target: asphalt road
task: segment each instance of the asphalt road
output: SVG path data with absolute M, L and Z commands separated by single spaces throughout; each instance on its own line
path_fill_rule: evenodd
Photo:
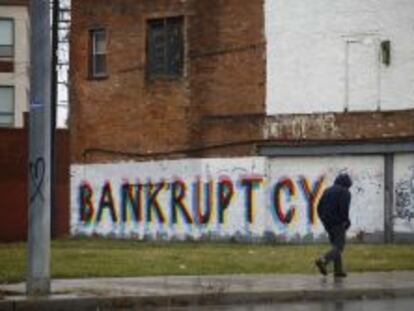
M 309 302 L 287 303 L 283 303 L 264 305 L 232 306 L 215 306 L 180 308 L 174 308 L 162 309 L 161 311 L 219 311 L 410 311 L 414 310 L 414 298 L 408 299 L 373 300 L 344 301 L 331 302 Z

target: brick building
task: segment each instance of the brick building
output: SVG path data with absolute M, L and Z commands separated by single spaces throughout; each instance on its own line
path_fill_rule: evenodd
M 393 232 L 414 234 L 414 3 L 404 0 L 340 0 L 291 1 L 291 0 L 72 0 L 70 128 L 71 129 L 72 187 L 72 233 L 95 234 L 88 222 L 97 210 L 97 233 L 134 234 L 141 238 L 147 234 L 177 234 L 174 228 L 154 232 L 123 230 L 128 203 L 141 207 L 139 200 L 142 187 L 148 187 L 146 212 L 151 223 L 151 210 L 156 210 L 163 225 L 162 208 L 156 199 L 163 188 L 164 180 L 171 180 L 172 199 L 160 199 L 175 214 L 177 208 L 185 209 L 185 189 L 193 189 L 197 198 L 197 182 L 190 188 L 191 179 L 197 180 L 197 175 L 218 178 L 217 226 L 208 232 L 226 236 L 228 234 L 265 236 L 266 230 L 278 236 L 313 238 L 320 233 L 320 227 L 312 229 L 315 224 L 313 213 L 321 187 L 332 181 L 335 174 L 346 169 L 356 178 L 353 237 L 363 237 L 368 235 L 393 240 Z M 238 209 L 244 203 L 229 208 L 236 220 L 230 224 L 233 231 L 221 230 L 224 212 L 236 191 L 219 177 L 224 172 L 246 187 L 252 194 L 252 182 L 246 184 L 242 174 L 258 174 L 275 186 L 260 193 L 263 208 L 260 222 L 249 231 L 253 216 L 249 214 L 244 226 Z M 136 193 L 123 181 L 146 175 L 148 179 L 161 179 L 154 193 L 152 182 L 135 185 Z M 308 218 L 289 228 L 285 212 L 295 210 Z M 147 160 L 197 158 L 198 160 L 118 164 L 124 160 Z M 189 211 L 185 218 L 191 230 L 179 232 L 199 237 L 193 230 L 204 230 L 192 222 Z M 190 183 L 187 188 L 170 176 L 183 176 Z M 100 226 L 103 211 L 110 211 L 110 221 Z M 113 185 L 119 186 L 119 191 L 111 193 Z M 252 196 L 246 204 L 251 212 Z M 136 214 L 139 230 L 142 219 Z M 118 218 L 116 206 L 123 216 Z M 114 231 L 109 230 L 112 220 Z
M 413 71 L 404 71 L 403 66 L 413 68 L 412 60 L 407 64 L 412 46 L 402 41 L 412 29 L 406 19 L 396 28 L 392 22 L 402 21 L 397 16 L 388 24 L 369 25 L 370 20 L 386 12 L 388 1 L 375 10 L 354 3 L 337 8 L 346 16 L 362 10 L 350 20 L 328 20 L 336 13 L 335 7 L 321 0 L 311 5 L 315 11 L 312 20 L 299 8 L 307 4 L 257 0 L 117 1 L 98 2 L 87 1 L 73 1 L 73 21 L 71 37 L 71 118 L 73 161 L 78 162 L 109 161 L 131 156 L 136 159 L 159 157 L 255 154 L 255 145 L 267 142 L 290 142 L 320 140 L 340 141 L 412 138 L 414 134 L 414 122 Z M 378 73 L 384 76 L 382 89 L 365 94 L 358 91 L 358 84 L 345 86 L 351 79 L 350 75 L 364 76 L 364 70 L 372 70 L 375 66 L 379 67 L 373 77 L 367 74 L 360 88 L 369 88 L 372 83 L 378 83 Z M 393 4 L 399 13 L 412 12 L 414 7 L 404 0 Z M 324 21 L 325 32 L 313 26 L 317 18 Z M 390 65 L 379 59 L 380 54 L 390 53 Z M 353 57 L 363 62 L 361 72 L 355 71 L 361 64 L 351 65 Z M 361 20 L 358 30 L 347 26 L 353 20 Z M 354 104 L 343 100 L 346 96 L 355 102 L 366 99 L 367 104 Z M 407 87 L 399 90 L 391 87 L 403 80 Z M 318 9 L 325 9 L 325 17 L 318 17 Z M 351 64 L 348 69 L 342 64 L 346 61 Z M 334 50 L 338 40 L 343 45 Z M 392 89 L 385 93 L 388 82 Z M 345 61 L 345 53 L 353 54 Z M 306 31 L 297 31 L 302 25 Z M 384 105 L 376 104 L 382 98 Z M 302 19 L 302 24 L 293 22 Z
M 244 1 L 240 7 L 237 1 L 114 1 L 108 2 L 72 1 L 71 62 L 71 118 L 73 161 L 78 162 L 108 160 L 119 158 L 124 154 L 148 155 L 161 154 L 166 157 L 203 154 L 205 146 L 238 142 L 260 138 L 264 112 L 265 62 L 264 57 L 265 47 L 262 35 L 263 23 L 261 1 Z M 179 51 L 170 57 L 179 57 L 179 71 L 170 73 L 150 67 L 148 52 L 153 43 L 155 49 L 163 49 L 165 42 L 148 42 L 151 35 L 152 41 L 163 40 L 159 32 L 168 31 L 169 22 L 177 24 L 170 29 L 175 32 Z M 103 39 L 106 68 L 105 74 L 93 77 L 91 59 L 93 39 L 98 37 L 100 32 Z M 240 152 L 240 148 L 225 148 L 225 153 Z

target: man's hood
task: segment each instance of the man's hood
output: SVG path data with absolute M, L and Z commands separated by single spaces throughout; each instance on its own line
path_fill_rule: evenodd
M 347 173 L 343 173 L 339 175 L 338 175 L 335 180 L 334 184 L 337 185 L 347 188 L 350 188 L 352 185 L 352 181 L 350 177 Z

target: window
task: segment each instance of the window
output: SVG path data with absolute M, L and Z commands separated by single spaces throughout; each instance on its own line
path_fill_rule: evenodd
M 9 19 L 0 19 L 0 60 L 3 58 L 12 58 L 14 53 L 14 24 L 13 20 Z
M 182 76 L 183 70 L 183 53 L 184 49 L 183 36 L 183 17 L 175 17 L 173 18 L 169 18 L 149 20 L 147 23 L 147 74 L 149 78 L 164 77 L 177 77 Z
M 90 59 L 89 63 L 90 69 L 90 76 L 94 78 L 107 77 L 106 54 L 106 46 L 107 44 L 106 31 L 107 30 L 103 29 L 90 30 Z
M 14 122 L 14 87 L 8 86 L 0 86 L 0 127 L 4 127 L 13 126 Z

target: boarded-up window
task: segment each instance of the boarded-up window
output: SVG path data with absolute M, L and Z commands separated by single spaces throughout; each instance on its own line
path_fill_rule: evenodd
M 149 78 L 164 77 L 171 77 L 173 78 L 182 76 L 183 70 L 183 52 L 184 48 L 183 37 L 183 17 L 175 17 L 173 18 L 168 18 L 149 20 L 147 24 L 147 74 Z
M 89 62 L 90 76 L 93 78 L 107 77 L 107 66 L 106 62 L 107 46 L 107 37 L 105 29 L 95 29 L 90 31 L 90 58 Z
M 377 41 L 366 39 L 355 39 L 347 42 L 347 47 L 346 88 L 346 109 L 350 111 L 371 111 L 380 109 L 380 92 L 379 51 Z
M 12 19 L 0 19 L 0 60 L 6 58 L 12 58 L 14 54 L 14 23 Z
M 14 122 L 14 87 L 10 86 L 0 86 L 0 127 L 6 127 L 13 126 Z

